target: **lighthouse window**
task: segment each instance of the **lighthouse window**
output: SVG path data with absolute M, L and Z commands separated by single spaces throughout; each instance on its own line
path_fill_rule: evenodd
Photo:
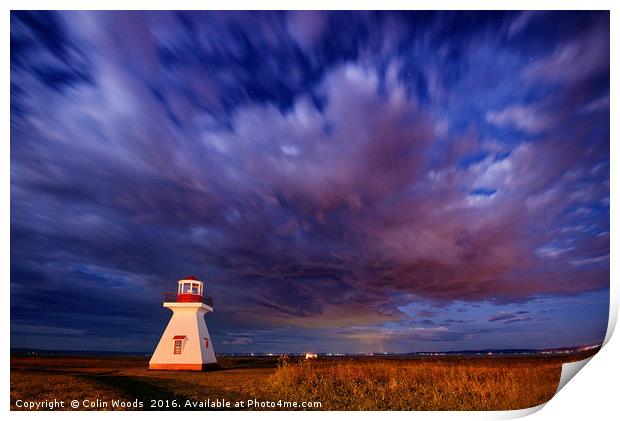
M 191 293 L 194 294 L 198 294 L 198 285 L 196 284 L 192 284 L 191 289 Z
M 205 338 L 205 344 L 206 348 L 209 348 L 209 339 Z
M 182 340 L 180 339 L 176 339 L 174 342 L 174 354 L 181 354 L 182 348 Z

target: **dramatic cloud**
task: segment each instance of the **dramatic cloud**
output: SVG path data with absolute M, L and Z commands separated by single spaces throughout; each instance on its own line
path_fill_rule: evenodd
M 531 317 L 527 316 L 530 311 L 521 311 L 514 313 L 506 313 L 502 312 L 497 314 L 487 319 L 491 322 L 502 321 L 505 323 L 511 323 L 531 320 Z
M 486 115 L 486 120 L 491 123 L 500 126 L 509 126 L 528 132 L 536 133 L 537 132 L 542 131 L 551 126 L 551 125 L 535 108 L 531 108 L 520 106 L 512 106 L 500 111 L 489 111 Z
M 191 273 L 204 279 L 216 305 L 208 320 L 218 351 L 243 349 L 295 351 L 311 340 L 318 350 L 402 350 L 428 342 L 446 348 L 561 346 L 601 340 L 607 312 L 604 296 L 609 284 L 609 13 L 572 12 L 426 12 L 404 13 L 354 12 L 12 12 L 11 17 L 11 305 L 14 346 L 150 349 L 168 316 L 159 306 L 162 291 L 174 289 L 178 277 Z M 566 340 L 550 335 L 545 343 L 531 338 L 543 325 L 572 323 L 573 312 L 583 313 L 583 329 L 573 329 Z M 576 308 L 543 316 L 536 311 L 562 309 L 566 300 L 577 300 Z M 526 310 L 500 308 L 519 304 L 532 305 Z M 588 294 L 596 294 L 598 306 L 589 306 Z

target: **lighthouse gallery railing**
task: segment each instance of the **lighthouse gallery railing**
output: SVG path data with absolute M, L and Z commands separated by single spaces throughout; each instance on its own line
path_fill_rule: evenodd
M 201 296 L 192 294 L 192 300 L 179 299 L 179 295 L 187 296 L 191 294 L 179 294 L 176 292 L 164 292 L 164 302 L 201 302 L 208 306 L 213 307 L 213 298 L 209 296 L 205 295 Z

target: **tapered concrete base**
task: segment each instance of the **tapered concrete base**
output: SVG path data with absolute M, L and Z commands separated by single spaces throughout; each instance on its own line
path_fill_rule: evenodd
M 184 364 L 181 363 L 177 364 L 149 364 L 149 370 L 170 370 L 193 371 L 208 371 L 213 370 L 219 368 L 219 364 L 215 363 L 199 364 Z

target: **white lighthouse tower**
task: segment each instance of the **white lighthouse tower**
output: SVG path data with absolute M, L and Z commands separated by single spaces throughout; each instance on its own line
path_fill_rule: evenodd
M 207 313 L 213 311 L 213 303 L 212 298 L 203 294 L 204 283 L 193 276 L 189 276 L 178 281 L 178 288 L 176 293 L 165 293 L 163 306 L 172 310 L 173 314 L 149 363 L 149 369 L 164 370 L 203 370 L 217 365 L 215 354 L 204 317 Z

